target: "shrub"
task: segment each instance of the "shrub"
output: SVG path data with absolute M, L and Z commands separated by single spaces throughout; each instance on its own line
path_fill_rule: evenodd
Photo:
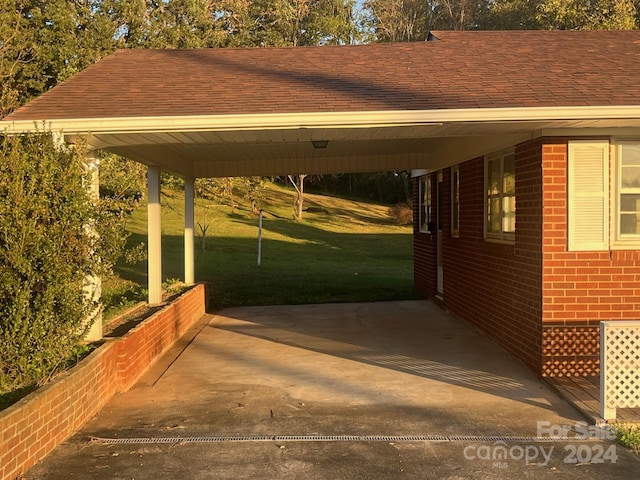
M 402 204 L 400 203 L 389 208 L 388 212 L 390 216 L 395 219 L 396 223 L 399 225 L 408 225 L 412 224 L 413 220 L 413 212 L 411 208 L 406 204 Z
M 640 426 L 634 425 L 617 424 L 612 428 L 616 436 L 616 441 L 621 445 L 630 448 L 636 453 L 640 453 Z
M 96 251 L 95 238 L 87 227 L 88 218 L 92 218 L 94 209 L 84 184 L 82 152 L 75 149 L 57 148 L 50 133 L 40 133 L 19 137 L 0 137 L 0 299 L 0 393 L 34 384 L 42 384 L 70 357 L 73 348 L 83 333 L 83 323 L 92 307 L 83 291 L 84 281 L 97 267 L 92 251 Z
M 99 199 L 94 213 L 95 227 L 99 240 L 96 246 L 97 252 L 100 259 L 98 274 L 104 277 L 111 275 L 114 266 L 118 260 L 124 257 L 127 263 L 134 263 L 146 259 L 146 252 L 143 244 L 128 246 L 129 233 L 126 229 L 126 221 L 144 195 L 146 169 L 144 165 L 110 154 L 102 154 L 100 161 Z

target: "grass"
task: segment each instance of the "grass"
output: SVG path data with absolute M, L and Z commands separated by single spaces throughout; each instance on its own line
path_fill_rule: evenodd
M 104 308 L 103 315 L 103 322 L 107 322 L 120 313 L 133 307 L 141 301 L 145 301 L 147 292 L 146 287 L 138 284 L 131 280 L 127 280 L 116 275 L 112 275 L 102 279 L 102 299 Z
M 293 222 L 293 192 L 273 184 L 267 184 L 261 205 L 264 210 L 261 266 L 257 267 L 258 219 L 242 201 L 234 214 L 229 207 L 200 199 L 196 200 L 196 222 L 209 226 L 206 238 L 206 250 L 200 251 L 200 237 L 196 237 L 196 281 L 208 281 L 211 306 L 286 304 L 377 301 L 415 298 L 413 290 L 412 227 L 397 225 L 387 206 L 311 194 L 305 195 L 305 208 L 311 207 L 312 212 L 305 212 L 303 222 Z M 162 222 L 163 240 L 163 278 L 182 278 L 184 266 L 183 251 L 183 197 L 180 192 L 168 191 L 163 197 Z M 146 261 L 133 265 L 119 265 L 117 271 L 121 290 L 146 288 Z M 134 213 L 128 224 L 132 243 L 146 242 L 146 205 L 142 205 Z

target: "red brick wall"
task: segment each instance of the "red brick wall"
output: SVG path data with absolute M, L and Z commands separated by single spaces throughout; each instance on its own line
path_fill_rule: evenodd
M 459 238 L 452 238 L 450 224 L 450 169 L 443 170 L 444 203 L 443 207 L 444 303 L 452 312 L 472 323 L 536 371 L 540 371 L 541 353 L 542 279 L 542 235 L 541 145 L 538 140 L 518 146 L 516 150 L 516 163 L 517 229 L 515 246 L 488 242 L 483 239 L 484 205 L 484 159 L 480 158 L 460 164 L 460 219 Z M 425 274 L 421 269 L 429 269 L 427 275 L 435 285 L 435 234 L 431 240 L 429 235 L 415 233 L 415 279 L 422 279 Z M 428 284 L 419 289 L 429 297 L 433 295 L 436 289 Z
M 205 285 L 197 285 L 169 306 L 147 319 L 120 339 L 108 341 L 75 367 L 50 384 L 31 394 L 0 413 L 0 479 L 16 479 L 28 469 L 81 427 L 98 412 L 115 393 L 127 390 L 153 363 L 163 353 L 204 314 L 205 298 Z
M 413 202 L 414 234 L 413 239 L 414 261 L 414 288 L 427 298 L 435 297 L 436 291 L 437 272 L 436 267 L 436 236 L 419 231 L 419 182 L 416 178 L 413 183 Z M 436 213 L 435 196 L 432 200 L 432 211 L 435 216 Z M 436 177 L 432 173 L 432 185 L 436 184 Z
M 543 148 L 544 195 L 543 300 L 543 375 L 591 375 L 599 373 L 599 321 L 621 319 L 628 320 L 640 318 L 640 251 L 626 251 L 616 250 L 596 252 L 567 252 L 567 139 L 547 139 Z
M 450 231 L 450 168 L 443 171 L 445 197 L 443 221 L 444 283 L 444 303 L 452 312 L 473 323 L 543 376 L 570 375 L 593 375 L 599 373 L 599 321 L 604 320 L 630 320 L 640 318 L 640 251 L 567 252 L 567 138 L 548 138 L 531 141 L 516 147 L 516 172 L 517 224 L 515 245 L 502 245 L 483 241 L 484 198 L 483 183 L 483 159 L 479 158 L 460 164 L 460 237 L 452 238 Z M 414 238 L 416 288 L 428 297 L 434 297 L 436 288 L 436 236 L 416 232 Z M 417 207 L 417 181 L 414 199 Z M 437 201 L 433 200 L 434 215 Z

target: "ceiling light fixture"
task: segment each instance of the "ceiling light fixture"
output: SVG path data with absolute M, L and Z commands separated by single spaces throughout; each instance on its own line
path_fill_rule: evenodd
M 316 149 L 323 149 L 327 148 L 328 144 L 328 140 L 312 140 L 313 147 Z

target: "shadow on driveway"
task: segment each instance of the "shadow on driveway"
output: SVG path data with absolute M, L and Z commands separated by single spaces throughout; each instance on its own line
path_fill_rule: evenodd
M 538 423 L 573 426 L 584 419 L 511 356 L 465 324 L 427 301 L 227 308 L 202 320 L 202 329 L 189 344 L 175 347 L 130 391 L 113 399 L 93 421 L 30 471 L 26 478 L 129 478 L 144 479 L 175 478 L 302 478 L 310 479 L 473 478 L 620 478 L 634 475 L 640 467 L 638 458 L 610 442 L 580 439 L 543 443 L 521 439 L 538 435 Z M 376 441 L 338 439 L 330 442 L 332 436 L 376 436 Z M 440 440 L 411 440 L 409 436 L 426 436 Z M 291 436 L 308 436 L 294 441 Z

